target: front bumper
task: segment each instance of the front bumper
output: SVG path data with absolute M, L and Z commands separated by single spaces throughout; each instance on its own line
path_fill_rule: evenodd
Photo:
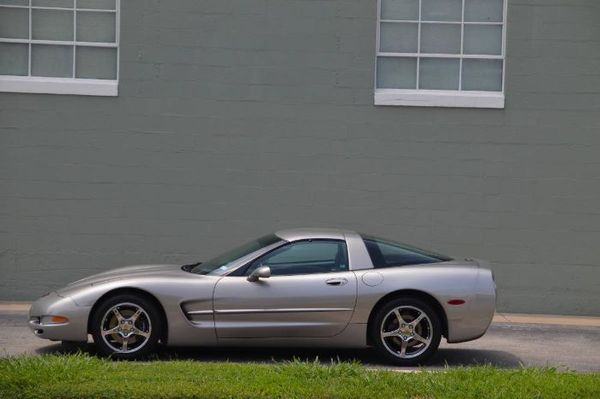
M 61 297 L 56 292 L 52 292 L 40 298 L 32 304 L 29 314 L 29 326 L 36 336 L 45 339 L 67 341 L 79 341 L 83 342 L 87 341 L 87 330 L 88 318 L 91 307 L 84 307 L 76 305 L 74 301 L 67 297 Z M 59 315 L 68 318 L 67 322 L 58 324 L 43 322 L 44 316 L 54 316 Z

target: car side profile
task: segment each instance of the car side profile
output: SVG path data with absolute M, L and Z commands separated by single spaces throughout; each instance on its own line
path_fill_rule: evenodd
M 387 360 L 403 367 L 425 362 L 437 349 L 443 336 L 450 344 L 477 339 L 487 331 L 495 310 L 496 292 L 493 275 L 484 261 L 469 259 L 456 259 L 403 244 L 346 230 L 328 229 L 289 229 L 266 235 L 205 262 L 186 265 L 150 265 L 119 268 L 82 279 L 41 297 L 31 307 L 29 325 L 38 337 L 53 340 L 87 342 L 89 333 L 101 354 L 124 359 L 138 358 L 153 352 L 159 344 L 170 346 L 256 346 L 374 348 Z

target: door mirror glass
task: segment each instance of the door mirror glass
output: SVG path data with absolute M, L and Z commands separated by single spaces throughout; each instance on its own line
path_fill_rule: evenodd
M 261 278 L 269 278 L 271 275 L 271 271 L 269 267 L 267 266 L 260 266 L 251 273 L 247 278 L 247 280 L 251 282 L 255 282 L 259 280 Z

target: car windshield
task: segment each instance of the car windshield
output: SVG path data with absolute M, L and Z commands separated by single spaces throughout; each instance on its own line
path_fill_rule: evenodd
M 193 273 L 202 274 L 215 274 L 220 275 L 226 272 L 232 267 L 232 263 L 237 260 L 260 249 L 281 241 L 282 239 L 273 234 L 269 234 L 254 240 L 222 254 L 206 262 L 200 263 L 187 270 Z

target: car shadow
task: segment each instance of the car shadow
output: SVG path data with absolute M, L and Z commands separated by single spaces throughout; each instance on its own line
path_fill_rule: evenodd
M 335 349 L 273 348 L 216 348 L 182 347 L 167 348 L 163 347 L 154 355 L 150 356 L 149 360 L 195 360 L 201 362 L 265 363 L 279 363 L 297 360 L 302 361 L 319 362 L 323 364 L 328 364 L 338 362 L 356 362 L 369 367 L 380 368 L 394 367 L 380 358 L 374 349 Z M 426 367 L 435 368 L 482 365 L 491 365 L 506 368 L 513 368 L 522 366 L 522 360 L 509 352 L 494 350 L 464 349 L 457 348 L 440 348 L 436 354 L 427 362 Z M 71 354 L 79 352 L 97 355 L 93 344 L 57 343 L 36 349 L 37 354 Z

